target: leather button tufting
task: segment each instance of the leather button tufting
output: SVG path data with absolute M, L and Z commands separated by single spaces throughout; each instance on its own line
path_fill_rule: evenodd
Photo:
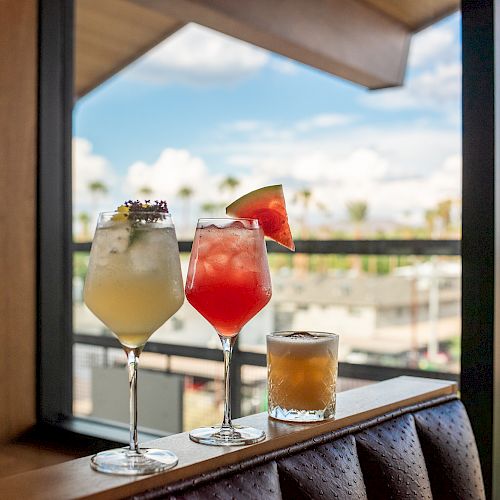
M 458 400 L 414 413 L 417 431 L 420 439 L 427 467 L 433 494 L 436 499 L 466 499 L 483 500 L 485 496 L 481 471 L 475 439 L 463 404 Z
M 278 461 L 278 468 L 283 498 L 292 500 L 314 499 L 320 497 L 327 499 L 340 498 L 367 499 L 366 492 L 357 455 L 355 442 L 353 436 L 346 436 L 313 449 L 298 453 L 293 456 Z
M 431 489 L 423 454 L 421 449 L 412 415 L 405 415 L 368 429 L 356 435 L 358 454 L 369 499 L 398 500 L 403 498 L 423 500 L 432 499 Z M 389 449 L 392 451 L 389 455 L 383 453 Z

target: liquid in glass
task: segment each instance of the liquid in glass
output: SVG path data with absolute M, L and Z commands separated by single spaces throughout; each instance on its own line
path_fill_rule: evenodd
M 189 267 L 186 289 L 186 298 L 209 322 L 220 335 L 233 336 L 269 302 L 272 293 L 266 253 L 263 244 L 263 234 L 260 228 L 236 220 L 220 228 L 215 224 L 197 229 L 192 251 L 196 264 Z
M 139 357 L 145 344 L 151 335 L 179 309 L 183 302 L 183 288 L 178 246 L 174 227 L 169 214 L 165 211 L 132 213 L 126 215 L 122 212 L 104 213 L 100 215 L 91 251 L 83 298 L 87 306 L 118 338 L 126 354 L 129 379 L 130 434 L 129 447 L 100 452 L 91 458 L 91 467 L 100 472 L 123 475 L 134 475 L 149 474 L 168 469 L 176 465 L 178 460 L 175 454 L 167 450 L 139 447 L 137 427 L 137 378 Z
M 277 332 L 267 336 L 268 392 L 268 411 L 270 416 L 281 420 L 294 421 L 313 421 L 322 420 L 334 417 L 336 406 L 336 389 L 338 358 L 338 336 L 330 333 L 314 332 Z
M 222 425 L 197 429 L 190 432 L 190 438 L 197 443 L 220 446 L 229 446 L 253 444 L 265 439 L 265 432 L 260 429 L 233 425 L 231 420 L 230 393 L 230 365 L 233 346 L 237 336 L 243 326 L 269 302 L 272 291 L 263 232 L 256 219 L 199 219 L 192 248 L 185 292 L 188 301 L 208 320 L 218 333 L 222 344 L 224 360 L 224 416 Z

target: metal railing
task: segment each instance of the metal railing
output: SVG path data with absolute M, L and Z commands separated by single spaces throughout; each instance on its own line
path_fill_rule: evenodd
M 296 248 L 295 253 L 314 254 L 344 254 L 369 255 L 430 256 L 434 255 L 445 256 L 461 256 L 461 240 L 430 240 L 426 239 L 406 240 L 378 239 L 376 240 L 294 240 Z M 267 253 L 291 253 L 288 249 L 272 241 L 266 241 Z M 73 242 L 73 251 L 90 251 L 91 242 Z M 192 241 L 179 241 L 179 252 L 184 253 L 191 251 Z
M 461 256 L 461 240 L 296 240 L 296 253 L 313 254 L 338 254 L 416 256 Z M 459 381 L 459 374 L 423 370 L 412 368 L 348 363 L 343 362 L 339 364 L 339 377 L 379 381 L 399 376 L 414 376 Z M 244 365 L 266 367 L 266 354 L 240 350 L 237 341 L 234 348 L 235 353 L 231 366 L 231 391 L 233 414 L 238 417 L 241 413 L 241 391 L 242 385 L 241 370 Z M 172 344 L 151 341 L 146 344 L 144 351 L 169 356 L 175 356 L 222 362 L 221 350 L 213 348 Z M 99 346 L 105 348 L 120 348 L 118 343 L 112 336 L 101 336 L 82 333 L 73 334 L 73 341 L 77 344 Z M 273 242 L 266 241 L 268 253 L 285 253 L 290 251 Z M 73 252 L 90 252 L 91 243 L 75 243 L 73 245 Z M 179 241 L 179 249 L 181 253 L 190 252 L 192 241 Z

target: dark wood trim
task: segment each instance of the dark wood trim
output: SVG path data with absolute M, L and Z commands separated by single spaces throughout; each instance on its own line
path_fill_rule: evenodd
M 38 420 L 45 423 L 56 423 L 71 414 L 72 400 L 72 324 L 71 317 L 72 305 L 71 196 L 72 192 L 71 173 L 72 117 L 73 93 L 73 0 L 39 0 L 39 66 L 38 151 L 38 299 Z
M 495 27 L 494 10 L 500 7 L 499 0 L 462 0 L 463 75 L 463 228 L 462 251 L 462 344 L 461 395 L 468 412 L 477 442 L 481 459 L 486 492 L 489 498 L 492 493 L 493 414 L 494 398 L 495 280 L 495 210 L 495 199 L 500 193 L 495 181 L 496 148 L 495 143 L 495 91 L 498 84 L 495 80 Z

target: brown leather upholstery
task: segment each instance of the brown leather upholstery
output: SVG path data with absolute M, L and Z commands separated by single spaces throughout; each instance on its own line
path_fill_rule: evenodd
M 356 443 L 353 436 L 347 436 L 313 449 L 307 450 L 278 461 L 278 470 L 280 478 L 281 490 L 284 499 L 292 498 L 297 500 L 315 498 L 344 498 L 346 494 L 351 499 L 366 499 L 367 495 L 361 469 L 356 450 Z
M 190 500 L 218 499 L 229 500 L 326 499 L 390 499 L 483 500 L 485 496 L 476 444 L 465 409 L 460 401 L 448 398 L 441 399 L 402 409 L 370 421 L 324 435 L 265 456 L 260 456 L 241 464 L 147 492 L 136 497 L 144 500 L 162 498 Z
M 282 499 L 276 463 L 272 461 L 264 465 L 250 469 L 238 474 L 233 474 L 224 480 L 210 483 L 200 488 L 193 489 L 182 495 L 178 496 L 171 494 L 164 497 L 174 499 L 181 498 L 187 500 L 202 500 L 211 499 L 230 500 L 234 499 L 249 500 L 258 498 L 261 499 L 280 500 Z
M 356 434 L 356 441 L 358 445 L 358 454 L 370 499 L 378 499 L 382 500 L 394 498 L 423 499 L 428 500 L 432 499 L 431 488 L 424 457 L 417 434 L 412 414 L 407 414 Z
M 415 421 L 419 438 L 425 458 L 434 498 L 478 499 L 484 497 L 484 490 L 481 470 L 478 458 L 476 445 L 467 414 L 462 404 L 457 400 L 444 405 L 441 405 L 414 413 Z

